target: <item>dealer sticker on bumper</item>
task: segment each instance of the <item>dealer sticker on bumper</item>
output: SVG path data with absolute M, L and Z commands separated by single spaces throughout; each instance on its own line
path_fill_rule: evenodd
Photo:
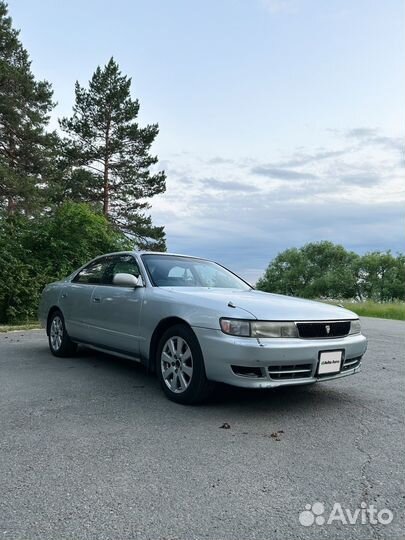
M 339 372 L 341 368 L 342 358 L 342 351 L 326 351 L 320 353 L 318 372 L 319 375 L 326 374 L 335 373 Z

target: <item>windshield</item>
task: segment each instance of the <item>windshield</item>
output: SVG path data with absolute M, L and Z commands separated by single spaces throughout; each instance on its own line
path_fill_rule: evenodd
M 221 288 L 243 290 L 249 290 L 252 288 L 248 284 L 229 271 L 214 262 L 188 257 L 164 255 L 142 255 L 142 259 L 154 286 L 163 287 L 194 287 Z

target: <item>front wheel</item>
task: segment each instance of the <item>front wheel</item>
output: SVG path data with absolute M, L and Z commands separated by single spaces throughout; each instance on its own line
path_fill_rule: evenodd
M 206 379 L 205 369 L 202 352 L 198 341 L 194 333 L 188 326 L 179 324 L 169 328 L 161 337 L 157 351 L 156 366 L 159 379 L 163 390 L 168 398 L 176 402 L 184 404 L 192 404 L 200 402 L 207 398 L 211 392 L 214 384 Z
M 77 343 L 72 342 L 66 330 L 64 319 L 62 313 L 58 310 L 53 312 L 49 320 L 48 335 L 50 349 L 53 355 L 60 357 L 72 356 L 77 350 Z

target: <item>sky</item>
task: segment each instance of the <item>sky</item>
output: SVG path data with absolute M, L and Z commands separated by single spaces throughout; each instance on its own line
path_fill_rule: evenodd
M 85 86 L 96 68 L 114 55 L 124 73 L 132 77 L 132 94 L 141 101 L 140 124 L 159 123 L 160 131 L 152 150 L 159 156 L 159 168 L 167 171 L 167 193 L 153 198 L 151 212 L 155 225 L 165 225 L 168 251 L 213 258 L 253 282 L 263 273 L 271 259 L 284 249 L 322 240 L 331 240 L 359 253 L 377 250 L 405 251 L 404 206 L 405 65 L 404 56 L 405 3 L 401 0 L 119 0 L 54 1 L 8 0 L 14 26 L 21 29 L 21 39 L 30 54 L 35 75 L 52 83 L 57 104 L 50 125 L 57 128 L 57 118 L 71 114 L 76 79 Z

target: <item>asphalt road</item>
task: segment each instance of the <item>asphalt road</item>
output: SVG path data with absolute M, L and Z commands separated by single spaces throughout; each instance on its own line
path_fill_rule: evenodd
M 296 539 L 395 539 L 404 537 L 404 350 L 405 322 L 363 319 L 363 327 L 370 341 L 361 374 L 334 382 L 319 383 L 313 386 L 272 391 L 247 391 L 221 386 L 209 404 L 187 408 L 167 401 L 158 387 L 157 380 L 135 364 L 83 349 L 75 359 L 57 359 L 49 354 L 43 331 L 0 333 L 0 534 L 2 539 L 187 540 Z M 391 524 L 344 524 L 337 522 L 306 527 L 300 524 L 299 515 L 309 503 L 324 502 L 326 518 L 335 502 L 353 511 L 363 502 L 393 511 Z M 219 428 L 225 421 L 231 428 Z M 271 434 L 281 430 L 276 440 Z

